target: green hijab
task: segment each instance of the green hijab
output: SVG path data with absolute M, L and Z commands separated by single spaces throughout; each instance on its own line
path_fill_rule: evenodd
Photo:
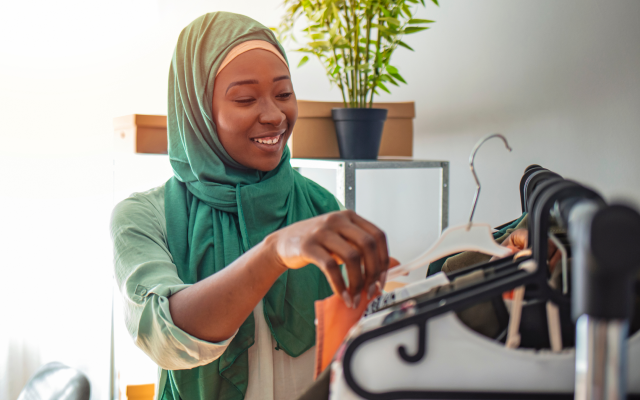
M 294 222 L 339 209 L 337 201 L 329 192 L 298 174 L 290 165 L 290 153 L 286 146 L 280 164 L 273 170 L 265 173 L 242 166 L 231 158 L 220 143 L 212 116 L 212 99 L 216 72 L 228 52 L 240 43 L 251 40 L 264 40 L 276 46 L 286 58 L 285 52 L 269 29 L 245 16 L 223 12 L 202 15 L 181 32 L 173 57 L 169 78 L 168 140 L 169 157 L 175 175 L 165 184 L 165 208 L 169 248 L 182 281 L 192 284 L 220 271 L 269 234 Z M 331 295 L 332 291 L 322 272 L 312 264 L 298 270 L 290 270 L 281 275 L 263 299 L 264 316 L 279 349 L 296 358 L 315 344 L 314 301 Z M 166 385 L 159 390 L 162 399 L 243 399 L 248 385 L 248 348 L 253 345 L 255 328 L 253 313 L 242 325 L 222 356 L 210 364 L 188 370 L 167 371 Z

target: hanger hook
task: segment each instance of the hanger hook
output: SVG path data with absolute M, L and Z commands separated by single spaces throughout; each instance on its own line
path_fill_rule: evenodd
M 472 219 L 474 214 L 480 193 L 481 187 L 479 180 L 474 167 L 475 157 L 478 150 L 485 142 L 492 138 L 497 137 L 502 139 L 506 147 L 509 151 L 513 151 L 512 150 L 503 134 L 495 133 L 486 136 L 476 143 L 472 151 L 470 156 L 469 161 L 470 168 L 477 186 L 477 190 L 476 190 L 468 223 L 467 230 L 471 227 L 472 223 Z

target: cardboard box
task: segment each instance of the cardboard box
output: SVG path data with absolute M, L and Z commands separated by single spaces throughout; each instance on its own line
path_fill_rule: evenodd
M 343 102 L 321 102 L 298 100 L 298 118 L 291 137 L 289 141 L 292 157 L 297 158 L 339 158 L 339 152 L 334 123 L 331 114 L 332 108 L 343 108 Z M 388 157 L 413 157 L 413 118 L 415 118 L 415 102 L 398 102 L 396 103 L 374 103 L 374 108 L 388 108 L 388 115 L 386 120 L 380 145 L 379 156 Z
M 167 154 L 167 117 L 160 115 L 147 115 L 133 114 L 114 119 L 114 148 L 117 153 L 137 153 Z
M 155 384 L 146 384 L 142 385 L 127 385 L 126 390 L 126 400 L 153 400 L 155 392 Z
M 321 102 L 298 100 L 298 118 L 291 137 L 288 143 L 294 158 L 339 158 L 339 153 L 334 123 L 331 115 L 331 109 L 344 107 L 341 102 Z M 133 114 L 114 119 L 115 148 L 116 152 L 129 154 L 138 153 L 167 154 L 167 117 L 160 115 L 149 115 Z M 388 108 L 388 115 L 385 124 L 381 141 L 379 156 L 395 158 L 411 158 L 413 154 L 413 119 L 415 115 L 415 102 L 399 102 L 395 103 L 374 103 L 374 108 Z

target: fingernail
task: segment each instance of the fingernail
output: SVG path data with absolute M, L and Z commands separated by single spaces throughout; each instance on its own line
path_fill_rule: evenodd
M 354 303 L 353 308 L 356 309 L 357 309 L 360 303 L 361 298 L 361 294 L 359 293 L 354 296 Z
M 384 284 L 386 282 L 387 272 L 386 270 L 385 272 L 381 273 L 380 280 L 381 284 Z
M 380 284 L 377 282 L 375 282 L 371 284 L 368 291 L 368 299 L 371 299 L 374 295 L 376 291 L 377 284 Z
M 348 308 L 353 308 L 353 304 L 350 296 L 348 292 L 346 290 L 342 292 L 342 296 L 345 303 Z

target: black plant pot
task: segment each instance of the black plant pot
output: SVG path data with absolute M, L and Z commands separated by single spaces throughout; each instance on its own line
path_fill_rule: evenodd
M 377 159 L 384 125 L 387 117 L 388 109 L 366 108 L 333 108 L 332 115 L 335 125 L 337 136 L 340 155 L 341 159 Z

